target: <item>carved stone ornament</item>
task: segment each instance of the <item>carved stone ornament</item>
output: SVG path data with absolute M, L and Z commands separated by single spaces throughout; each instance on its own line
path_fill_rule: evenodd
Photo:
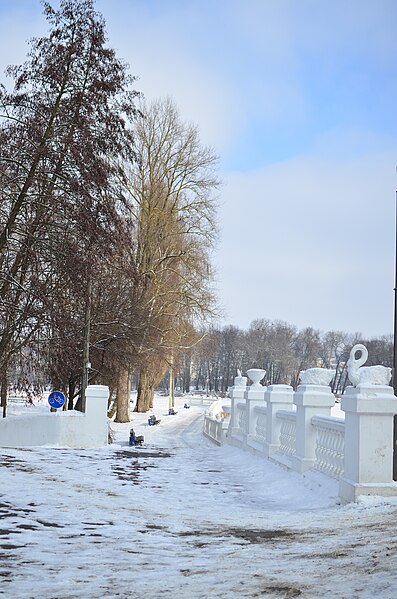
M 335 377 L 336 371 L 331 369 L 319 368 L 312 368 L 300 372 L 300 380 L 302 384 L 315 385 L 321 385 L 325 386 L 330 384 L 331 380 Z
M 222 401 L 223 400 L 219 399 L 213 402 L 209 407 L 207 411 L 208 416 L 211 418 L 218 420 L 222 420 L 222 413 L 223 409 L 222 405 Z
M 360 384 L 385 385 L 389 385 L 391 377 L 391 368 L 379 365 L 363 367 L 368 358 L 368 349 L 362 344 L 356 344 L 351 350 L 349 359 L 347 363 L 348 377 L 354 387 Z M 357 352 L 362 352 L 359 358 L 355 357 Z
M 246 387 L 247 385 L 247 377 L 243 377 L 241 374 L 241 372 L 238 368 L 237 371 L 237 377 L 234 378 L 234 387 Z

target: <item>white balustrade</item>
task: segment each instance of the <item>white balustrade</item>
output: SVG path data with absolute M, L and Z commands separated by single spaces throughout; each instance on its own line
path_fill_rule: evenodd
M 331 417 L 331 409 L 336 401 L 327 382 L 333 377 L 333 370 L 314 368 L 301 372 L 302 382 L 294 393 L 288 385 L 272 385 L 266 389 L 256 380 L 263 371 L 252 370 L 254 384 L 244 388 L 245 378 L 240 376 L 235 379 L 238 384 L 230 390 L 231 404 L 231 416 L 227 442 L 281 463 L 301 473 L 314 469 L 323 474 L 339 480 L 339 496 L 344 501 L 355 501 L 359 495 L 397 496 L 397 482 L 392 481 L 393 443 L 393 419 L 397 412 L 397 400 L 391 387 L 380 383 L 389 380 L 389 369 L 382 366 L 362 367 L 363 358 L 355 359 L 355 352 L 363 351 L 364 346 L 355 346 L 350 357 L 349 377 L 357 387 L 348 387 L 341 401 L 341 408 L 346 414 L 345 419 Z M 208 423 L 208 431 L 218 443 L 222 443 L 223 436 Z
M 254 408 L 255 425 L 254 429 L 255 431 L 255 437 L 258 442 L 263 443 L 265 442 L 266 438 L 267 411 L 266 407 L 258 406 Z
M 219 445 L 223 445 L 226 429 L 227 431 L 228 424 L 227 420 L 223 419 L 217 419 L 210 416 L 206 414 L 204 417 L 203 431 L 204 435 Z
M 334 478 L 338 478 L 344 473 L 344 450 L 345 428 L 345 420 L 340 418 L 324 417 L 319 416 L 312 418 L 312 424 L 317 432 L 316 437 L 316 459 L 314 468 Z
M 280 428 L 280 437 L 279 452 L 284 454 L 288 456 L 294 456 L 296 452 L 296 412 L 289 410 L 279 410 L 277 413 L 277 417 L 281 423 Z
M 245 434 L 246 430 L 247 422 L 247 413 L 246 404 L 241 402 L 236 405 L 237 411 L 237 427 L 240 433 L 241 434 Z
M 250 429 L 252 432 L 248 435 L 247 440 L 247 445 L 257 452 L 263 453 L 264 447 L 266 440 L 267 407 L 263 405 L 256 405 L 251 409 L 250 424 Z

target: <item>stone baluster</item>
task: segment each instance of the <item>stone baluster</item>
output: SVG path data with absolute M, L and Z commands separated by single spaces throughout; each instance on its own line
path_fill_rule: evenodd
M 328 385 L 303 384 L 298 386 L 296 393 L 295 391 L 293 401 L 297 408 L 296 423 L 296 453 L 292 460 L 292 465 L 294 469 L 301 473 L 313 467 L 316 459 L 315 451 L 316 449 L 316 439 L 317 431 L 312 425 L 311 421 L 313 416 L 331 416 L 331 409 L 335 403 L 335 398 Z

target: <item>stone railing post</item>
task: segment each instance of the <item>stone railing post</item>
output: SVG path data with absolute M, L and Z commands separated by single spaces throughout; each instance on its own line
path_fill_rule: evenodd
M 229 431 L 230 429 L 232 434 L 239 429 L 238 420 L 238 415 L 236 407 L 237 404 L 245 401 L 244 396 L 246 388 L 245 386 L 235 386 L 230 388 L 229 393 L 231 400 L 231 417 L 229 427 Z
M 277 412 L 282 409 L 292 409 L 293 401 L 293 388 L 288 385 L 270 385 L 265 392 L 266 410 L 266 439 L 264 448 L 266 457 L 272 457 L 279 448 L 280 444 L 280 440 L 281 420 L 277 418 Z
M 397 484 L 392 481 L 393 447 L 393 419 L 397 411 L 397 397 L 394 396 L 392 387 L 362 383 L 355 387 L 348 387 L 341 401 L 342 410 L 345 411 L 345 446 L 344 473 L 340 479 L 339 494 L 344 501 L 355 501 L 359 495 L 379 495 L 386 496 L 397 495 Z
M 260 405 L 265 405 L 264 401 L 265 397 L 266 387 L 259 385 L 252 385 L 247 387 L 244 394 L 246 405 L 247 416 L 246 423 L 246 432 L 247 440 L 255 436 L 255 421 L 253 411 L 253 407 Z
M 312 417 L 317 415 L 322 416 L 330 416 L 331 410 L 335 403 L 335 398 L 328 385 L 318 385 L 304 384 L 298 386 L 297 390 L 294 394 L 294 399 L 293 401 L 297 408 L 296 425 L 296 454 L 292 458 L 292 464 L 294 469 L 301 473 L 313 467 L 316 459 L 315 453 L 316 445 L 316 429 L 312 426 L 311 421 Z
M 88 439 L 92 440 L 97 439 L 98 445 L 107 445 L 108 441 L 108 429 L 107 412 L 109 393 L 109 387 L 102 385 L 89 385 L 86 390 L 86 407 L 85 411 L 86 429 L 85 433 Z

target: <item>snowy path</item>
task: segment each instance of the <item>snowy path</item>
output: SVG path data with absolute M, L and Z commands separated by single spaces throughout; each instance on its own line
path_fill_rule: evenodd
M 137 433 L 145 435 L 145 447 L 130 449 L 126 442 L 130 425 L 117 425 L 117 444 L 102 450 L 73 450 L 54 448 L 1 449 L 0 482 L 0 596 L 8 599 L 143 598 L 231 598 L 235 597 L 370 598 L 394 599 L 397 595 L 397 504 L 372 501 L 358 505 L 340 506 L 336 502 L 337 484 L 319 475 L 300 476 L 231 447 L 217 447 L 202 436 L 202 407 L 194 406 L 172 417 L 164 416 L 162 406 L 155 413 L 163 419 L 159 426 L 147 427 L 146 416 L 135 415 L 133 425 Z

